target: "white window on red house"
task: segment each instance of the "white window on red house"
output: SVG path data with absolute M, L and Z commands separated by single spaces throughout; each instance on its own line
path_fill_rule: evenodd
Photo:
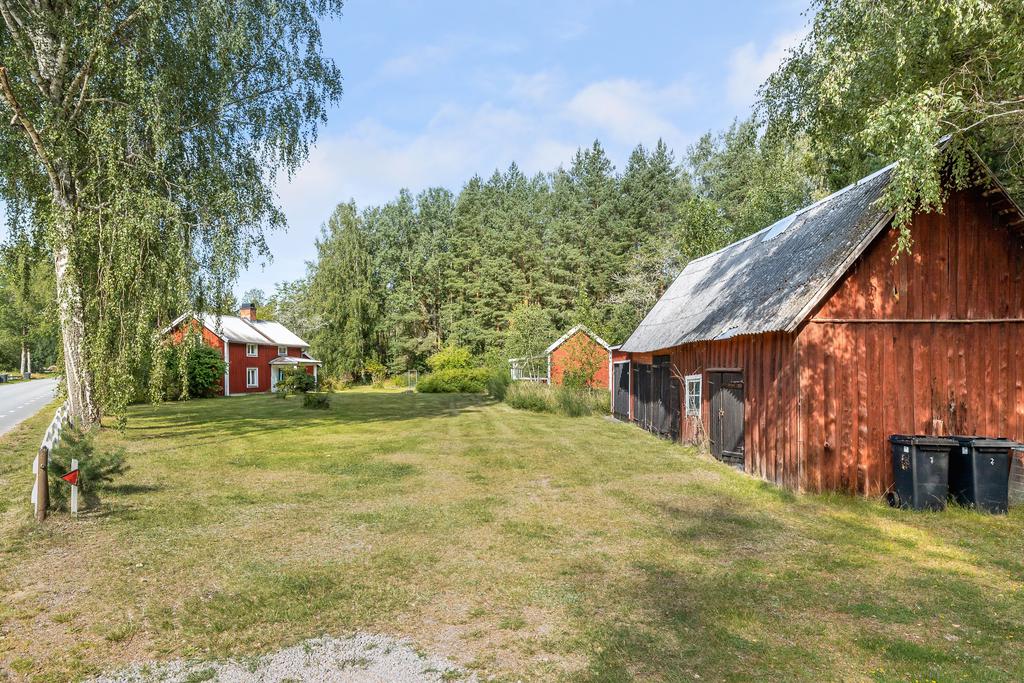
M 702 380 L 701 375 L 689 375 L 685 377 L 686 391 L 686 415 L 699 417 L 701 412 L 701 402 Z
M 279 356 L 287 356 L 288 352 L 287 347 L 283 346 L 278 346 L 278 347 L 277 351 Z
M 249 343 L 246 346 L 246 355 L 249 357 L 254 357 L 258 356 L 258 345 Z
M 246 372 L 246 376 L 247 388 L 254 388 L 258 387 L 259 383 L 258 372 L 258 368 L 247 368 Z

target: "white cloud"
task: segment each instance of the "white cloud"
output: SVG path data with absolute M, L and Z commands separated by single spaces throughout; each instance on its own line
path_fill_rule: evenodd
M 565 106 L 565 116 L 577 124 L 592 128 L 597 137 L 606 138 L 610 136 L 616 142 L 627 144 L 645 143 L 650 145 L 660 137 L 671 145 L 680 143 L 685 137 L 671 120 L 673 115 L 692 106 L 694 101 L 693 93 L 688 85 L 681 81 L 658 87 L 646 82 L 626 79 L 613 79 L 593 83 L 583 88 L 572 97 Z
M 384 78 L 404 78 L 415 76 L 443 65 L 452 60 L 458 51 L 457 45 L 450 41 L 434 44 L 421 45 L 413 48 L 404 53 L 385 61 L 378 70 L 378 75 Z
M 806 34 L 806 28 L 777 35 L 767 47 L 760 51 L 754 42 L 749 42 L 734 50 L 729 61 L 729 72 L 726 85 L 726 90 L 729 101 L 734 105 L 744 107 L 753 103 L 759 86 L 775 71 L 787 55 L 789 49 L 796 46 Z

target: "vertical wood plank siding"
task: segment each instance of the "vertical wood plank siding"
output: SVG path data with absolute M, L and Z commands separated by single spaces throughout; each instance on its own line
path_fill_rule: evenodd
M 799 491 L 840 490 L 877 496 L 892 484 L 888 437 L 892 433 L 939 433 L 978 434 L 1024 440 L 1024 241 L 1018 233 L 1001 226 L 995 211 L 976 189 L 952 194 L 943 214 L 919 214 L 912 220 L 913 252 L 892 262 L 896 233 L 891 229 L 882 234 L 795 332 L 762 334 L 686 345 L 669 350 L 678 374 L 703 374 L 714 368 L 741 369 L 745 380 L 745 471 Z M 705 374 L 702 419 L 683 418 L 682 440 L 704 442 L 709 426 L 709 397 Z M 653 354 L 631 354 L 634 362 L 647 363 Z

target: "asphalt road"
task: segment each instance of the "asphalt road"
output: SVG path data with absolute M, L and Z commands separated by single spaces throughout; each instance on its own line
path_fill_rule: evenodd
M 58 385 L 58 378 L 47 378 L 7 384 L 0 384 L 0 434 L 4 433 L 37 412 L 49 402 L 53 400 L 55 391 Z

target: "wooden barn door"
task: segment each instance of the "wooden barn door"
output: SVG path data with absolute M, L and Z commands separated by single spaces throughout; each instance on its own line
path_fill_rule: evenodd
M 614 396 L 613 409 L 615 417 L 622 420 L 628 420 L 630 394 L 629 390 L 630 376 L 630 362 L 619 362 L 614 364 Z
M 717 459 L 740 468 L 744 468 L 744 388 L 742 372 L 708 372 L 711 401 L 710 424 L 710 442 L 712 453 Z

